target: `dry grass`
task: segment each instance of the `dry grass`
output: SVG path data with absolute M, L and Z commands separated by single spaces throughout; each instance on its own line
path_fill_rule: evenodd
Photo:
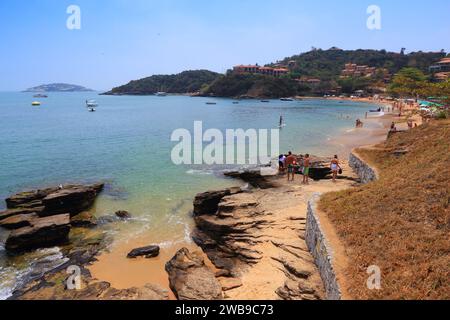
M 379 181 L 347 191 L 327 194 L 321 199 L 320 208 L 328 214 L 345 246 L 350 260 L 346 275 L 350 295 L 356 299 L 450 299 L 450 121 L 444 120 L 424 125 L 409 132 L 395 135 L 384 144 L 372 150 L 359 150 L 358 153 L 379 169 L 381 177 Z M 370 265 L 378 265 L 382 271 L 382 290 L 367 290 L 366 282 L 369 275 L 365 272 Z M 395 156 L 392 150 L 409 149 L 408 154 L 401 156 Z

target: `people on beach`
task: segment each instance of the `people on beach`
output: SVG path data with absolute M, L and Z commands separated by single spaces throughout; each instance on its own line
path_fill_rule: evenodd
M 357 119 L 356 122 L 356 128 L 363 128 L 364 124 L 360 119 Z
M 304 164 L 303 175 L 303 184 L 309 184 L 309 180 L 310 166 L 311 162 L 310 155 L 308 154 L 305 155 L 303 166 Z
M 292 152 L 289 152 L 288 157 L 287 157 L 285 162 L 287 169 L 287 177 L 288 181 L 294 181 L 295 179 L 295 170 L 296 160 L 295 156 L 293 156 Z
M 397 132 L 397 128 L 395 122 L 392 122 L 390 129 L 391 132 Z
M 284 173 L 286 168 L 285 167 L 286 155 L 283 154 L 279 156 L 279 169 L 280 173 Z
M 336 181 L 338 174 L 338 173 L 342 172 L 342 169 L 340 165 L 339 160 L 337 155 L 335 155 L 333 160 L 331 162 L 332 178 L 333 182 L 337 182 Z

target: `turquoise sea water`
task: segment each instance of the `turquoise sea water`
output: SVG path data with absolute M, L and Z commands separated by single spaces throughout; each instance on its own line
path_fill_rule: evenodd
M 159 97 L 99 96 L 95 93 L 50 93 L 48 99 L 35 98 L 29 93 L 0 93 L 0 201 L 12 194 L 24 190 L 67 183 L 108 181 L 107 191 L 100 197 L 93 211 L 98 216 L 109 214 L 121 209 L 130 211 L 136 219 L 131 223 L 125 224 L 110 232 L 116 232 L 116 241 L 125 241 L 131 237 L 144 233 L 151 233 L 160 243 L 188 240 L 191 220 L 189 215 L 194 194 L 210 189 L 236 185 L 236 181 L 222 179 L 217 170 L 201 166 L 175 166 L 171 161 L 171 151 L 175 144 L 169 140 L 174 129 L 185 128 L 192 132 L 194 121 L 201 120 L 205 129 L 214 128 L 224 131 L 228 129 L 276 129 L 281 113 L 287 125 L 281 132 L 281 151 L 328 155 L 327 141 L 347 128 L 353 127 L 356 118 L 363 118 L 368 108 L 368 104 L 360 103 L 313 100 L 286 102 L 275 100 L 265 104 L 255 100 L 248 100 L 235 104 L 229 99 L 195 98 L 180 96 Z M 2 247 L 0 243 L 0 291 L 2 277 L 6 277 L 5 265 L 11 277 L 11 264 L 6 256 L 1 256 Z M 95 99 L 100 104 L 96 113 L 88 113 L 85 107 L 85 99 Z M 37 100 L 43 102 L 40 107 L 31 107 L 31 102 Z M 0 230 L 0 239 L 5 237 L 5 232 Z M 218 105 L 206 105 L 212 100 Z M 1 201 L 0 209 L 6 207 Z

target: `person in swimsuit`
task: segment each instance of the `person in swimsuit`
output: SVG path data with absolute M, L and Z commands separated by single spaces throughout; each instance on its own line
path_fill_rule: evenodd
M 304 164 L 303 177 L 303 184 L 309 184 L 309 178 L 310 168 L 310 164 L 311 160 L 310 159 L 310 155 L 308 154 L 305 155 L 303 166 Z
M 288 181 L 292 181 L 294 181 L 295 177 L 295 171 L 296 159 L 292 154 L 292 152 L 289 152 L 288 156 L 286 159 L 286 165 L 288 174 L 287 175 Z M 291 176 L 292 176 L 292 180 L 291 180 Z
M 333 182 L 336 182 L 336 179 L 339 171 L 342 170 L 339 163 L 338 157 L 339 156 L 335 155 L 333 160 L 331 162 L 331 166 Z

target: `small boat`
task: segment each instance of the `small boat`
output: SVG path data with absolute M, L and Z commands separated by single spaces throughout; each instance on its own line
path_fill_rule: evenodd
M 239 104 L 239 102 L 238 101 L 234 101 L 233 104 Z
M 41 103 L 37 101 L 33 101 L 35 102 L 32 102 L 32 106 L 40 106 L 41 104 Z
M 158 92 L 154 94 L 159 97 L 163 97 L 167 96 L 167 93 L 165 92 Z
M 281 101 L 290 102 L 295 100 L 292 98 L 282 98 L 280 99 Z
M 262 103 L 268 103 L 271 101 L 267 100 L 261 100 Z
M 206 102 L 207 105 L 217 105 L 217 103 L 215 102 Z
M 48 98 L 48 96 L 44 94 L 37 94 L 32 97 L 36 98 Z
M 97 107 L 98 107 L 98 103 L 94 100 L 86 100 L 86 107 L 87 107 L 89 112 L 95 112 Z

